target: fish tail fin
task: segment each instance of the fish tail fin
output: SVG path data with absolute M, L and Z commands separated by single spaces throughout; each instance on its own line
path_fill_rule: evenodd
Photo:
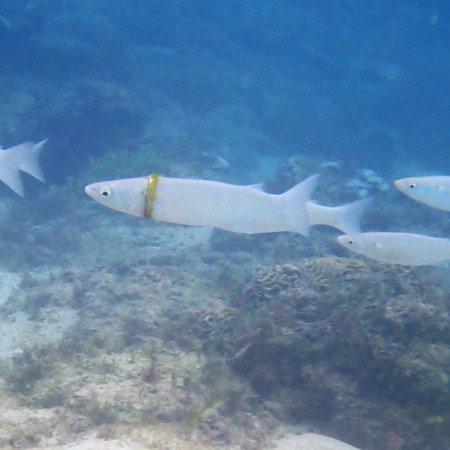
M 2 167 L 0 170 L 0 180 L 5 183 L 8 187 L 14 191 L 14 192 L 24 198 L 24 189 L 19 170 L 15 169 L 11 169 L 9 172 L 7 167 Z
M 33 145 L 30 150 L 23 154 L 23 158 L 20 164 L 20 170 L 27 173 L 40 181 L 45 182 L 44 176 L 39 163 L 39 159 L 42 149 L 44 145 L 47 141 L 47 139 Z
M 286 221 L 291 228 L 291 230 L 299 233 L 305 236 L 309 236 L 309 228 L 310 228 L 306 206 L 313 192 L 317 186 L 319 175 L 315 175 L 311 176 L 298 184 L 289 190 L 282 194 L 286 201 L 285 217 Z
M 20 154 L 12 153 L 7 150 L 0 150 L 0 180 L 4 183 L 17 194 L 24 197 L 24 189 L 19 170 L 20 160 Z
M 369 198 L 361 199 L 351 203 L 337 207 L 331 208 L 336 212 L 333 216 L 335 219 L 334 223 L 328 224 L 350 235 L 355 235 L 361 233 L 360 222 L 362 216 L 374 199 L 370 197 Z

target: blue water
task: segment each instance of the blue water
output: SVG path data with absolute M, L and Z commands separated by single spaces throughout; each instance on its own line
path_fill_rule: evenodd
M 0 0 L 0 143 L 4 149 L 22 142 L 48 139 L 41 158 L 45 185 L 22 173 L 26 195 L 22 200 L 0 182 L 0 330 L 5 341 L 0 344 L 0 399 L 14 397 L 16 408 L 62 408 L 59 433 L 67 442 L 115 421 L 107 414 L 118 413 L 117 426 L 136 423 L 150 427 L 159 421 L 204 426 L 202 433 L 220 448 L 221 442 L 259 449 L 255 436 L 285 424 L 310 424 L 367 450 L 448 449 L 449 297 L 448 268 L 376 265 L 365 259 L 350 261 L 351 254 L 336 244 L 337 231 L 314 226 L 309 240 L 298 234 L 276 233 L 253 236 L 187 228 L 141 220 L 108 210 L 85 196 L 83 186 L 103 179 L 145 176 L 154 172 L 176 177 L 206 178 L 245 184 L 266 182 L 267 191 L 281 193 L 308 176 L 321 171 L 321 180 L 313 199 L 334 206 L 373 194 L 377 198 L 362 219 L 363 230 L 415 232 L 450 238 L 448 213 L 419 204 L 397 192 L 391 184 L 395 178 L 436 174 L 450 175 L 449 143 L 450 103 L 450 6 L 445 0 L 222 0 L 34 0 L 22 1 Z M 117 363 L 117 380 L 133 379 L 129 408 L 115 398 L 105 405 L 89 404 L 90 387 L 113 373 Z M 62 330 L 50 344 L 21 332 L 24 321 L 37 328 L 56 323 Z M 174 411 L 165 412 L 164 387 L 155 388 L 160 363 L 176 398 Z M 0 442 L 19 448 L 27 432 L 19 428 L 0 432 Z M 166 360 L 186 352 L 198 352 L 199 363 L 187 368 Z M 307 288 L 295 277 L 315 266 L 318 289 Z M 22 282 L 2 300 L 9 271 Z M 61 371 L 72 364 L 80 379 L 65 378 Z M 269 285 L 278 272 L 282 284 L 285 271 L 288 288 Z M 120 356 L 98 369 L 91 360 L 111 357 Z M 129 366 L 150 359 L 142 374 Z M 80 386 L 87 386 L 83 402 L 77 397 Z M 38 431 L 42 443 L 54 432 Z M 265 305 L 257 294 L 269 290 Z M 98 433 L 108 437 L 115 425 Z
M 131 149 L 145 136 L 163 150 L 169 149 L 186 157 L 206 149 L 218 153 L 228 148 L 227 157 L 244 170 L 252 167 L 254 158 L 261 154 L 282 157 L 299 154 L 317 157 L 323 160 L 344 160 L 389 175 L 408 175 L 414 168 L 429 173 L 448 172 L 449 108 L 449 9 L 446 1 L 322 1 L 236 1 L 220 2 L 114 1 L 78 2 L 51 1 L 17 2 L 1 1 L 0 44 L 3 118 L 0 122 L 0 134 L 3 146 L 27 139 L 49 137 L 52 149 L 46 160 L 48 177 L 60 183 L 84 168 L 89 157 L 124 147 Z

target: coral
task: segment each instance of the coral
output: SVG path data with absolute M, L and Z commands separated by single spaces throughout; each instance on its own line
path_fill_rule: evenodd
M 16 354 L 12 360 L 9 368 L 5 368 L 4 371 L 3 376 L 9 389 L 14 392 L 24 394 L 28 394 L 32 392 L 36 383 L 44 377 L 47 376 L 52 366 L 51 362 L 48 356 L 49 349 L 43 349 L 34 350 L 30 349 L 25 349 Z
M 52 408 L 63 405 L 66 398 L 67 394 L 63 389 L 56 387 L 51 386 L 47 388 L 42 390 L 40 390 L 34 395 L 26 402 L 29 406 L 33 408 L 46 409 Z
M 288 264 L 268 266 L 260 270 L 252 281 L 245 286 L 243 293 L 242 298 L 246 299 L 251 298 L 253 302 L 263 300 L 269 300 L 281 292 L 292 289 L 307 286 L 319 291 L 329 289 L 333 283 L 347 281 L 351 281 L 355 279 L 368 271 L 368 267 L 360 260 L 328 256 L 326 257 L 308 259 L 296 264 Z
M 170 160 L 169 155 L 160 152 L 150 144 L 142 144 L 133 152 L 126 150 L 118 150 L 107 152 L 103 155 L 96 158 L 92 158 L 90 162 L 89 172 L 91 179 L 118 178 L 131 177 L 140 174 L 144 176 L 154 172 L 158 172 L 167 173 L 170 165 Z
M 26 300 L 24 306 L 24 310 L 29 312 L 29 316 L 28 316 L 30 320 L 36 320 L 38 316 L 40 309 L 44 307 L 48 304 L 52 302 L 53 298 L 52 297 L 52 293 L 45 291 L 39 291 L 34 294 L 29 296 Z
M 95 427 L 102 437 L 126 423 L 151 424 L 161 421 L 200 431 L 205 439 L 231 446 L 234 441 L 233 429 L 245 423 L 249 448 L 256 448 L 266 434 L 256 431 L 264 413 L 269 424 L 277 421 L 313 422 L 329 433 L 363 448 L 385 448 L 403 439 L 405 448 L 423 448 L 427 439 L 438 449 L 444 448 L 448 418 L 449 317 L 445 294 L 425 269 L 402 268 L 338 257 L 306 258 L 297 262 L 265 266 L 238 290 L 237 285 L 251 273 L 251 263 L 239 253 L 224 255 L 216 253 L 203 258 L 196 271 L 184 271 L 184 264 L 192 264 L 192 259 L 181 259 L 180 268 L 150 259 L 135 260 L 132 265 L 125 260 L 87 267 L 75 267 L 47 276 L 26 273 L 20 286 L 3 306 L 2 312 L 7 316 L 18 310 L 37 311 L 34 318 L 46 323 L 58 309 L 75 313 L 78 320 L 55 347 L 36 356 L 26 356 L 24 378 L 12 377 L 18 366 L 4 372 L 9 390 L 21 392 L 21 405 L 48 411 L 64 410 L 63 425 L 74 433 L 83 433 Z
M 381 447 L 393 436 L 401 436 L 407 447 L 419 448 L 412 429 L 420 430 L 440 448 L 446 439 L 442 429 L 433 434 L 426 423 L 427 418 L 442 415 L 447 417 L 450 398 L 448 371 L 450 360 L 448 345 L 450 337 L 450 318 L 444 291 L 437 289 L 433 279 L 423 270 L 361 262 L 356 259 L 325 257 L 307 259 L 294 264 L 273 265 L 262 268 L 243 289 L 241 297 L 233 303 L 239 311 L 233 321 L 231 345 L 221 347 L 228 355 L 235 371 L 249 380 L 256 391 L 269 400 L 277 398 L 284 406 L 286 416 L 302 421 L 311 420 L 333 424 L 339 415 L 344 422 L 350 441 L 359 442 L 362 447 L 377 445 Z M 390 435 L 382 432 L 384 419 L 377 416 L 376 407 L 365 399 L 375 395 L 391 409 L 401 411 L 394 427 L 388 428 Z M 342 404 L 358 397 L 357 390 L 361 393 L 360 406 L 367 410 L 365 426 L 352 406 Z M 364 427 L 369 428 L 364 438 L 349 435 Z M 333 388 L 328 380 L 337 377 L 341 380 Z M 342 392 L 353 384 L 353 392 Z M 415 424 L 416 417 L 424 418 Z
M 116 82 L 102 82 L 90 80 L 82 80 L 77 83 L 70 84 L 65 91 L 58 96 L 58 101 L 53 103 L 47 108 L 46 113 L 41 119 L 41 129 L 48 129 L 48 136 L 51 141 L 58 142 L 59 151 L 46 156 L 50 165 L 61 168 L 57 173 L 53 174 L 53 179 L 60 182 L 84 168 L 91 157 L 105 155 L 110 148 L 118 148 L 118 143 L 129 140 L 142 133 L 145 121 L 145 110 L 140 100 L 136 98 L 125 88 Z M 119 156 L 127 157 L 126 153 Z
M 117 415 L 112 405 L 107 402 L 105 403 L 96 403 L 92 402 L 88 408 L 87 414 L 92 423 L 96 425 L 109 424 L 115 423 L 117 419 Z
M 276 178 L 272 183 L 275 190 L 279 191 L 283 191 L 308 177 L 312 173 L 321 172 L 321 182 L 314 195 L 324 199 L 325 202 L 342 202 L 357 198 L 362 198 L 387 191 L 388 187 L 386 182 L 372 170 L 356 168 L 347 163 L 337 162 L 325 162 L 319 165 L 316 160 L 296 155 L 288 158 L 280 168 Z M 344 185 L 343 180 L 348 180 Z

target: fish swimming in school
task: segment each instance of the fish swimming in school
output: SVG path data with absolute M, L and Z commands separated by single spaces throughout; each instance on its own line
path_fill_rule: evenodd
M 291 231 L 307 236 L 311 225 L 321 224 L 335 227 L 347 233 L 359 233 L 359 220 L 369 203 L 369 199 L 359 200 L 350 204 L 337 207 L 322 206 L 310 200 L 312 194 L 317 185 L 319 175 L 313 175 L 282 194 L 271 194 L 264 191 L 261 185 L 251 185 L 243 186 L 208 180 L 172 178 L 152 174 L 147 177 L 124 179 L 94 183 L 85 187 L 85 192 L 95 200 L 105 206 L 131 215 L 178 224 L 219 228 L 227 231 L 252 234 Z
M 383 262 L 404 265 L 418 266 L 421 265 L 440 265 L 450 260 L 450 240 L 445 238 L 430 237 L 425 235 L 409 233 L 387 232 L 367 232 L 354 235 L 343 235 L 338 237 L 337 241 L 346 248 L 352 251 L 370 258 Z
M 427 176 L 423 177 L 412 177 L 399 179 L 393 182 L 396 188 L 413 199 L 435 208 L 446 211 L 450 211 L 450 176 Z

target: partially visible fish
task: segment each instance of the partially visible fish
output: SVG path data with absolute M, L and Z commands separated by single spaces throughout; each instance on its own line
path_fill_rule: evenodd
M 39 164 L 39 157 L 43 147 L 47 140 L 44 140 L 36 144 L 29 142 L 22 143 L 8 149 L 0 149 L 0 181 L 4 182 L 9 187 L 20 196 L 24 197 L 24 190 L 22 181 L 20 175 L 20 171 L 27 173 L 40 181 L 44 182 L 44 177 Z
M 352 235 L 343 235 L 338 237 L 338 242 L 346 248 L 357 253 L 376 260 L 388 263 L 416 266 L 423 265 L 437 265 L 450 260 L 450 240 L 445 238 L 439 238 L 416 234 L 408 233 L 382 232 L 368 232 Z
M 353 232 L 359 229 L 358 221 L 366 206 L 367 201 L 361 201 L 335 208 L 322 206 L 310 201 L 310 197 L 317 184 L 318 175 L 312 176 L 280 195 L 271 194 L 264 192 L 261 185 L 239 186 L 220 182 L 203 180 L 170 178 L 153 174 L 147 177 L 107 181 L 96 183 L 86 186 L 85 190 L 88 195 L 103 205 L 122 212 L 155 220 L 187 225 L 213 227 L 235 232 L 254 234 L 286 231 L 297 232 L 307 236 L 311 225 L 321 224 L 333 226 L 346 231 Z
M 395 187 L 408 196 L 418 201 L 438 209 L 446 211 L 450 211 L 450 176 L 427 176 L 425 177 L 413 177 L 405 178 L 394 181 Z

